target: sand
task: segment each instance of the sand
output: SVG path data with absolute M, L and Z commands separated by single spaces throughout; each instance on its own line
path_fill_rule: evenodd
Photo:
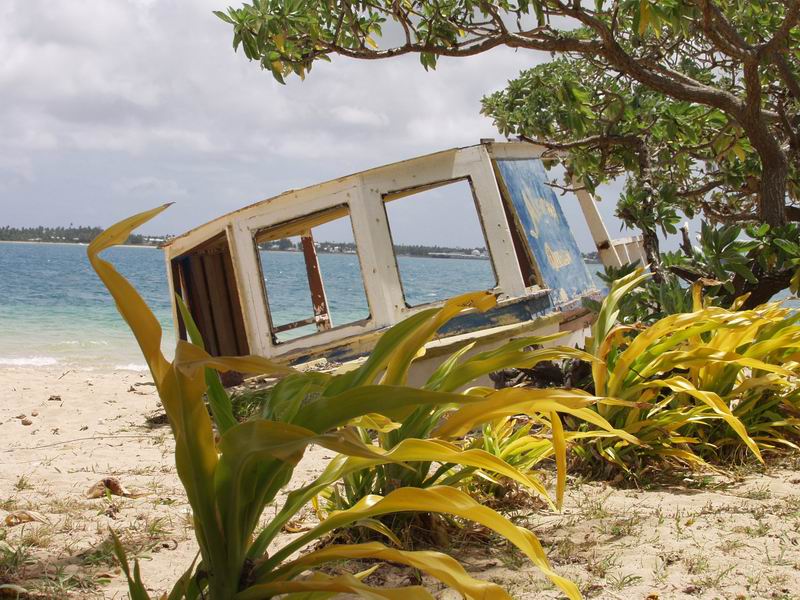
M 155 592 L 165 590 L 189 565 L 197 553 L 187 504 L 175 472 L 168 426 L 148 424 L 148 416 L 158 413 L 158 400 L 148 374 L 131 372 L 64 371 L 51 369 L 16 368 L 0 370 L 0 538 L 13 549 L 23 548 L 14 561 L 4 549 L 0 577 L 9 578 L 47 598 L 126 598 L 125 585 L 110 553 L 109 528 L 116 530 L 131 553 L 140 556 L 144 582 Z M 558 571 L 578 582 L 586 597 L 615 599 L 622 598 L 800 598 L 800 474 L 788 460 L 779 466 L 724 475 L 689 475 L 676 486 L 640 490 L 620 489 L 598 483 L 571 481 L 563 514 L 521 510 L 515 517 L 539 536 Z M 449 548 L 478 576 L 504 584 L 515 598 L 559 598 L 558 594 L 530 563 L 502 544 L 495 542 Z M 330 452 L 312 448 L 297 470 L 293 486 L 309 480 L 323 468 Z M 116 477 L 130 496 L 86 499 L 86 489 L 107 477 Z M 36 521 L 10 527 L 1 523 L 8 515 L 21 510 L 36 511 Z M 373 577 L 394 582 L 406 580 L 409 574 L 387 565 Z M 436 591 L 437 597 L 456 598 L 451 592 Z

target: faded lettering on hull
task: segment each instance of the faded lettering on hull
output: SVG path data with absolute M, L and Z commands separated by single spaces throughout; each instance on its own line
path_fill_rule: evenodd
M 541 160 L 532 158 L 518 159 L 500 159 L 496 161 L 512 208 L 521 230 L 525 232 L 525 242 L 544 285 L 553 290 L 553 300 L 560 304 L 579 297 L 595 289 L 595 284 L 584 263 L 582 256 L 555 194 L 548 184 Z
M 554 250 L 549 243 L 545 243 L 545 254 L 550 265 L 554 269 L 559 270 L 573 264 L 573 259 L 569 252 L 565 250 Z

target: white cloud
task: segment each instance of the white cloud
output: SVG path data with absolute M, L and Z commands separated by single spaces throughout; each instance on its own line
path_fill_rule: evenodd
M 88 128 L 84 131 L 71 130 L 65 134 L 65 146 L 72 149 L 110 151 L 140 155 L 156 147 L 165 147 L 182 152 L 198 152 L 205 153 L 220 149 L 210 140 L 208 132 L 200 130 L 188 130 L 166 127 L 150 127 L 146 124 L 138 125 L 120 124 L 116 126 L 102 125 Z
M 320 130 L 315 132 L 301 132 L 296 135 L 289 135 L 276 140 L 271 146 L 271 152 L 279 157 L 292 160 L 298 159 L 303 160 L 328 158 L 334 158 L 341 154 L 348 154 L 358 151 L 345 136 L 340 137 L 328 131 Z M 307 184 L 316 183 L 311 181 Z
M 127 178 L 114 182 L 112 188 L 115 192 L 123 194 L 144 194 L 152 196 L 162 196 L 166 199 L 173 199 L 177 196 L 185 196 L 188 192 L 180 184 L 173 180 L 149 176 L 141 176 L 143 177 Z
M 342 105 L 332 108 L 331 112 L 335 119 L 342 123 L 356 126 L 383 127 L 389 124 L 389 118 L 385 113 L 381 113 L 353 106 Z
M 23 156 L 6 156 L 0 155 L 0 191 L 9 190 L 13 187 L 20 184 L 28 185 L 34 181 L 34 173 L 33 162 L 29 157 Z
M 178 233 L 224 212 L 293 187 L 304 186 L 377 165 L 449 147 L 475 144 L 480 137 L 500 137 L 488 119 L 479 115 L 480 96 L 503 87 L 508 79 L 543 56 L 503 48 L 465 60 L 443 59 L 435 72 L 425 72 L 414 55 L 380 63 L 335 58 L 332 63 L 317 64 L 304 82 L 293 78 L 283 87 L 231 48 L 231 29 L 210 12 L 220 7 L 219 0 L 4 0 L 0 4 L 0 166 L 0 204 L 13 197 L 15 210 L 2 216 L 13 224 L 56 224 L 69 221 L 105 225 L 166 196 L 183 199 L 151 228 Z

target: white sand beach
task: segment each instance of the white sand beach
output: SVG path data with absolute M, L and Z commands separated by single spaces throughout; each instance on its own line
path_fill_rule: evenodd
M 167 424 L 148 424 L 148 418 L 159 414 L 158 399 L 148 373 L 58 370 L 51 368 L 15 368 L 0 370 L 0 435 L 3 457 L 0 467 L 0 515 L 2 538 L 13 549 L 23 548 L 24 559 L 14 572 L 19 584 L 35 592 L 34 598 L 126 598 L 128 593 L 110 552 L 109 529 L 116 531 L 131 554 L 140 557 L 143 579 L 154 592 L 163 592 L 190 565 L 196 554 L 189 509 L 173 464 L 171 435 Z M 800 478 L 796 470 L 774 466 L 766 472 L 745 472 L 736 478 L 698 474 L 683 480 L 678 487 L 643 490 L 619 489 L 600 483 L 583 484 L 573 480 L 568 486 L 566 507 L 562 515 L 536 511 L 516 517 L 540 537 L 557 571 L 578 582 L 586 598 L 709 598 L 799 598 L 800 581 Z M 504 584 L 515 598 L 556 598 L 560 597 L 531 564 L 504 546 L 490 547 L 479 544 L 449 548 L 478 576 Z M 312 447 L 297 470 L 295 482 L 307 481 L 322 469 L 330 452 Z M 108 477 L 115 477 L 130 495 L 87 499 L 86 492 L 94 484 Z M 386 565 L 377 573 L 387 581 L 405 579 L 408 574 Z M 9 527 L 18 511 L 34 511 L 34 521 Z

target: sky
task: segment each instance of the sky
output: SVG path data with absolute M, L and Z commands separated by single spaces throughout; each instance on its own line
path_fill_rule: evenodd
M 451 147 L 473 145 L 483 138 L 503 139 L 487 118 L 479 115 L 481 96 L 503 88 L 520 70 L 547 59 L 548 55 L 500 48 L 468 59 L 443 59 L 435 72 L 426 72 L 414 56 L 385 61 L 358 61 L 340 58 L 316 65 L 304 82 L 292 77 L 284 87 L 231 47 L 231 29 L 211 13 L 228 5 L 216 0 L 3 0 L 0 4 L 0 210 L 0 226 L 107 225 L 140 210 L 166 202 L 177 204 L 141 231 L 150 234 L 179 233 L 252 202 L 360 170 Z M 582 250 L 594 249 L 574 199 L 561 199 Z M 602 191 L 601 209 L 613 238 L 627 235 L 612 216 L 618 188 Z M 436 234 L 440 219 L 416 220 L 401 236 L 409 242 Z M 460 228 L 458 212 L 448 211 L 455 230 Z

